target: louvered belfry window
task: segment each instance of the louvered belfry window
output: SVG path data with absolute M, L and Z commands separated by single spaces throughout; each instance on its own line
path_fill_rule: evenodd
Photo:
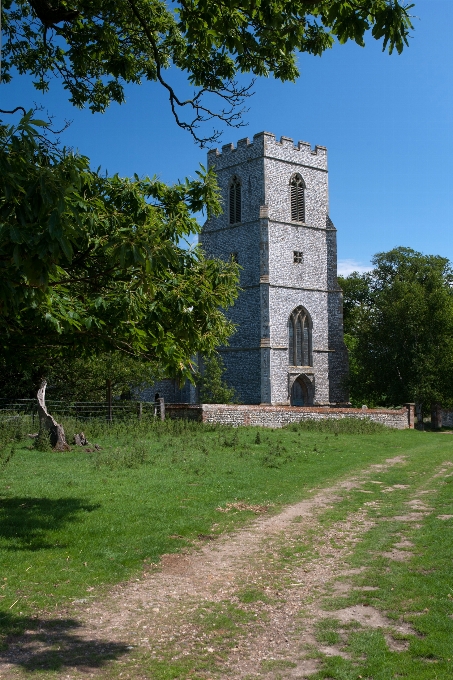
M 291 189 L 291 221 L 305 222 L 305 197 L 304 193 L 305 189 L 305 183 L 300 174 L 295 174 L 291 179 L 290 187 Z
M 235 175 L 231 181 L 229 191 L 229 224 L 235 224 L 241 222 L 241 185 L 239 180 Z
M 311 323 L 307 311 L 302 307 L 298 307 L 292 313 L 289 319 L 288 324 L 289 355 L 288 357 L 290 366 L 311 366 Z

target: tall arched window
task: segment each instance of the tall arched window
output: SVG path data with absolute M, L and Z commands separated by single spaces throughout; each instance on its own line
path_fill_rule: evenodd
M 308 366 L 312 364 L 311 339 L 311 320 L 306 310 L 302 307 L 298 307 L 291 314 L 288 322 L 289 348 L 289 355 L 288 357 L 290 366 Z
M 241 186 L 240 181 L 238 177 L 234 176 L 231 181 L 229 189 L 229 224 L 235 224 L 241 222 Z
M 292 176 L 290 184 L 291 198 L 291 221 L 305 222 L 305 197 L 304 193 L 306 186 L 301 174 L 296 174 Z

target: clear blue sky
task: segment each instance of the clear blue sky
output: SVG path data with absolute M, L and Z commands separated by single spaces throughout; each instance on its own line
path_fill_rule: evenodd
M 257 81 L 245 120 L 247 128 L 226 130 L 220 145 L 264 130 L 327 147 L 329 152 L 331 216 L 338 230 L 339 270 L 344 272 L 367 267 L 373 254 L 400 245 L 408 246 L 426 253 L 443 255 L 453 261 L 452 215 L 453 143 L 453 0 L 415 0 L 415 29 L 408 49 L 400 56 L 383 54 L 379 45 L 370 38 L 365 49 L 353 45 L 337 46 L 320 58 L 303 55 L 300 59 L 301 78 L 294 84 L 282 84 L 266 78 Z M 39 95 L 26 77 L 18 76 L 10 85 L 0 84 L 0 107 L 32 106 L 33 102 L 42 103 L 55 117 L 56 126 L 68 117 L 74 123 L 61 137 L 62 142 L 89 156 L 94 166 L 124 175 L 158 175 L 168 183 L 193 174 L 200 163 L 205 163 L 206 153 L 196 146 L 189 135 L 177 128 L 171 116 L 164 92 L 155 83 L 128 87 L 126 105 L 114 105 L 103 115 L 75 109 L 66 101 L 66 94 L 56 80 L 46 96 Z M 181 76 L 174 72 L 170 78 L 176 87 L 184 85 Z

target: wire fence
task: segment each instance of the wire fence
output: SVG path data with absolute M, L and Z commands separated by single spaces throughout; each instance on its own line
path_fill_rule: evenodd
M 71 417 L 77 420 L 83 420 L 101 419 L 107 421 L 114 421 L 136 418 L 155 418 L 164 419 L 165 415 L 164 399 L 154 402 L 132 401 L 121 401 L 113 400 L 112 403 L 106 402 L 70 402 L 54 400 L 46 400 L 47 411 L 58 421 L 58 417 Z M 38 408 L 36 399 L 19 399 L 12 401 L 0 397 L 0 418 L 2 422 L 20 419 L 25 417 L 30 418 L 33 424 L 38 422 Z

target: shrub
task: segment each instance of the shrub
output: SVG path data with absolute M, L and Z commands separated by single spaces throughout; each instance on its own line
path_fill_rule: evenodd
M 200 381 L 200 399 L 202 403 L 216 403 L 220 404 L 239 403 L 235 390 L 227 385 L 223 378 L 223 374 L 225 370 L 221 355 L 215 354 L 211 356 L 204 358 L 204 369 Z
M 33 443 L 33 448 L 39 451 L 43 452 L 50 451 L 51 447 L 49 433 L 46 431 L 41 429 L 38 434 L 38 436 L 34 438 Z

